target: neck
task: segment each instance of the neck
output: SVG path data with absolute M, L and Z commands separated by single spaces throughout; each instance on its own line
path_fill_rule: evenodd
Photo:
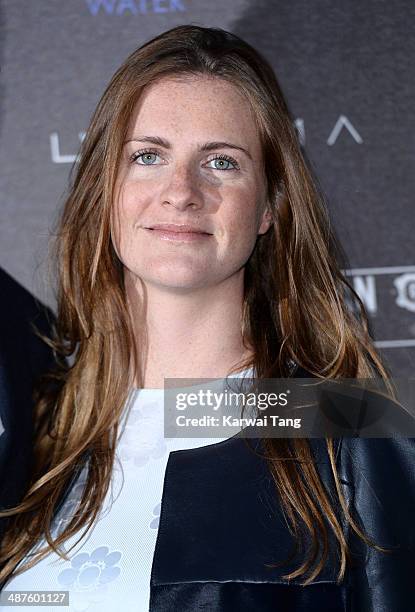
M 164 388 L 164 378 L 224 378 L 240 361 L 253 356 L 252 352 L 242 344 L 243 269 L 219 285 L 185 292 L 143 283 L 131 275 L 126 276 L 126 286 L 128 301 L 133 315 L 134 331 L 137 341 L 142 380 L 136 375 L 134 385 L 143 388 Z

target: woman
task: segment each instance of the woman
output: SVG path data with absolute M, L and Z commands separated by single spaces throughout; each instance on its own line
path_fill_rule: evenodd
M 151 568 L 150 610 L 321 610 L 401 610 L 397 585 L 403 593 L 409 584 L 401 574 L 409 563 L 409 553 L 389 562 L 384 546 L 394 546 L 395 533 L 382 523 L 369 489 L 364 489 L 364 465 L 388 466 L 391 486 L 385 493 L 381 479 L 375 492 L 386 503 L 405 490 L 403 504 L 413 502 L 413 489 L 404 489 L 405 473 L 398 458 L 413 452 L 413 446 L 406 440 L 267 439 L 253 442 L 251 450 L 239 437 L 170 454 L 165 477 L 166 448 L 149 449 L 154 466 L 162 458 L 164 487 L 157 541 L 141 540 L 142 524 L 136 525 L 134 512 L 152 487 L 160 487 L 163 480 L 148 464 L 139 483 L 140 456 L 124 485 L 127 497 L 110 504 L 124 433 L 130 428 L 129 447 L 145 430 L 141 443 L 151 443 L 151 418 L 159 411 L 164 378 L 215 377 L 253 373 L 260 378 L 299 376 L 362 378 L 388 375 L 369 337 L 363 305 L 339 270 L 339 249 L 331 232 L 325 206 L 301 152 L 288 108 L 271 67 L 252 47 L 226 31 L 189 25 L 172 28 L 134 51 L 114 75 L 92 117 L 57 233 L 58 323 L 52 345 L 59 356 L 73 356 L 72 367 L 55 372 L 39 391 L 36 418 L 35 462 L 30 488 L 19 506 L 9 511 L 10 525 L 2 543 L 0 578 L 10 591 L 46 588 L 69 590 L 73 609 L 147 610 Z M 122 551 L 95 542 L 60 562 L 58 585 L 50 579 L 60 545 L 72 545 L 86 530 L 111 536 L 121 522 L 125 547 L 136 552 L 134 571 L 121 567 Z M 138 404 L 132 421 L 131 390 L 151 393 L 150 404 Z M 356 570 L 351 563 L 353 553 L 372 555 Z M 358 317 L 345 304 L 351 295 L 361 312 Z M 309 544 L 287 560 L 294 545 Z M 356 458 L 363 478 L 355 479 Z M 385 451 L 398 460 L 389 463 Z M 154 507 L 155 522 L 161 508 Z

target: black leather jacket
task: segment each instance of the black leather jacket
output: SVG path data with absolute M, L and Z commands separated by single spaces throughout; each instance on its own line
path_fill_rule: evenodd
M 284 580 L 281 576 L 300 566 L 301 556 L 284 566 L 271 569 L 268 565 L 285 560 L 292 551 L 294 540 L 286 525 L 266 462 L 253 451 L 261 449 L 261 441 L 236 436 L 218 444 L 170 453 L 166 471 L 159 529 L 152 569 L 150 612 L 240 611 L 325 612 L 410 612 L 415 610 L 415 440 L 406 438 L 373 439 L 347 438 L 335 440 L 336 461 L 349 509 L 356 508 L 355 517 L 368 535 L 379 545 L 393 549 L 389 554 L 378 552 L 349 531 L 347 538 L 353 554 L 353 566 L 347 570 L 346 579 L 340 584 L 336 583 L 338 563 L 333 552 L 321 573 L 310 586 L 301 586 L 302 579 Z M 335 490 L 324 438 L 310 439 L 319 470 L 328 491 Z

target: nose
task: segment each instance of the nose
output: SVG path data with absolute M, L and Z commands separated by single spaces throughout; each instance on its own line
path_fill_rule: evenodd
M 184 210 L 188 207 L 197 210 L 203 206 L 203 197 L 195 170 L 190 164 L 183 163 L 172 168 L 171 172 L 166 176 L 165 181 L 160 197 L 163 206 L 170 205 L 179 210 Z

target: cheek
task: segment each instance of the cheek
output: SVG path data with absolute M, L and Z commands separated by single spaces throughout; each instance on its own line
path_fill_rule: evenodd
M 113 207 L 111 215 L 111 233 L 115 249 L 120 259 L 122 259 L 134 233 L 134 227 L 138 220 L 140 207 L 138 204 L 137 199 L 128 188 L 123 188 L 120 192 Z
M 119 229 L 127 231 L 134 229 L 134 225 L 139 221 L 146 206 L 151 191 L 142 186 L 138 189 L 134 183 L 126 183 L 120 191 L 114 207 L 114 217 L 117 217 Z
M 223 212 L 223 223 L 226 228 L 230 240 L 235 240 L 238 242 L 251 242 L 256 236 L 260 214 L 259 213 L 258 192 L 254 189 L 242 190 L 238 193 L 232 195 L 232 198 L 227 199 L 225 195 L 223 202 L 229 202 Z

